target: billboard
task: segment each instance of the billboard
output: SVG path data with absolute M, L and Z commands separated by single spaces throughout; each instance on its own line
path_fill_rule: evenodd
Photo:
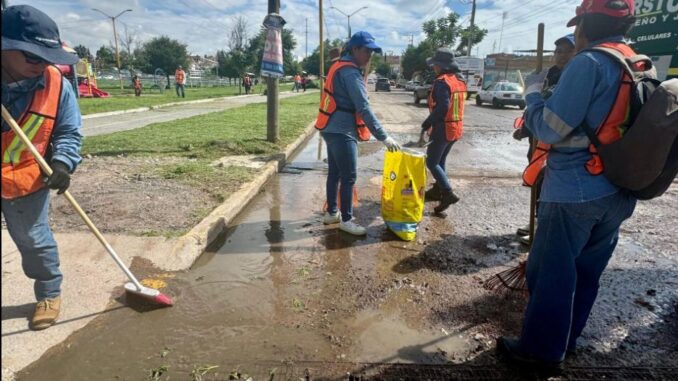
M 678 77 L 678 0 L 635 0 L 635 11 L 636 21 L 630 33 L 631 45 L 637 53 L 649 56 L 653 61 L 657 70 L 658 76 L 661 80 L 672 77 Z

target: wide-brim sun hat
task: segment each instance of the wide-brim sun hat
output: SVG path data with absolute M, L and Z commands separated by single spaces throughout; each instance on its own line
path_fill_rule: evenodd
M 440 67 L 444 70 L 458 69 L 458 65 L 454 60 L 454 53 L 450 49 L 444 48 L 439 48 L 435 53 L 433 57 L 427 58 L 426 63 L 429 67 L 436 65 Z
M 51 18 L 41 11 L 29 5 L 18 5 L 7 7 L 2 13 L 2 42 L 1 51 L 17 50 L 29 53 L 39 57 L 48 62 L 53 64 L 72 65 L 78 62 L 79 58 L 72 49 L 66 49 L 61 41 L 57 25 Z

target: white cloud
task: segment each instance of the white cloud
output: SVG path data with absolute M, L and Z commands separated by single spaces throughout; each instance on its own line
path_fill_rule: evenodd
M 193 54 L 212 54 L 218 49 L 225 49 L 228 30 L 236 16 L 243 16 L 248 22 L 251 36 L 257 32 L 267 11 L 267 1 L 235 0 L 118 0 L 114 2 L 103 2 L 99 0 L 41 0 L 17 1 L 10 4 L 28 3 L 44 11 L 56 20 L 62 31 L 62 38 L 72 45 L 82 44 L 94 51 L 113 40 L 111 21 L 90 8 L 98 8 L 112 16 L 127 8 L 133 10 L 121 16 L 117 25 L 120 34 L 126 25 L 137 33 L 144 40 L 163 34 L 186 43 Z M 471 7 L 456 0 L 391 0 L 324 0 L 325 39 L 347 38 L 347 18 L 329 7 L 336 6 L 348 14 L 364 6 L 369 7 L 351 17 L 351 31 L 366 30 L 371 32 L 386 51 L 403 52 L 413 35 L 415 45 L 425 38 L 420 26 L 425 20 L 442 17 L 453 9 L 461 15 L 467 26 Z M 480 57 L 499 49 L 502 12 L 507 12 L 503 36 L 501 36 L 501 50 L 530 49 L 536 46 L 537 22 L 546 22 L 546 47 L 558 37 L 572 31 L 564 26 L 581 0 L 477 0 L 476 24 L 491 31 L 478 48 Z M 284 0 L 281 13 L 294 33 L 298 44 L 293 55 L 303 57 L 306 50 L 306 21 L 308 18 L 308 49 L 309 53 L 317 46 L 319 39 L 318 0 Z

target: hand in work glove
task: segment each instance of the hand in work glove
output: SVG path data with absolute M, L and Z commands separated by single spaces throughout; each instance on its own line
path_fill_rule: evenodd
M 535 93 L 539 93 L 542 91 L 548 70 L 543 70 L 540 73 L 534 72 L 527 76 L 524 81 L 525 85 L 524 96 L 526 97 L 530 94 Z
M 524 138 L 528 137 L 528 133 L 527 135 L 524 127 L 522 127 L 515 129 L 515 130 L 512 136 L 513 136 L 514 139 L 519 141 L 523 139 Z
M 46 185 L 51 189 L 58 189 L 57 194 L 61 194 L 65 192 L 68 188 L 70 184 L 70 177 L 69 170 L 66 164 L 59 161 L 54 161 L 50 164 L 53 172 L 52 175 L 46 178 L 45 181 Z
M 382 142 L 390 152 L 392 152 L 399 151 L 401 148 L 399 144 L 392 138 L 389 136 Z

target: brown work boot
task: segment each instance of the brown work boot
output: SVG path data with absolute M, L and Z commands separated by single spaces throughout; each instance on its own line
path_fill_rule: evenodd
M 434 212 L 437 214 L 441 213 L 447 209 L 450 205 L 457 202 L 461 199 L 450 190 L 448 191 L 442 189 L 442 194 L 440 204 L 434 208 Z
M 34 330 L 42 330 L 51 326 L 55 323 L 60 311 L 60 303 L 61 305 L 60 297 L 49 299 L 47 299 L 37 302 L 34 315 L 31 321 L 31 328 Z

